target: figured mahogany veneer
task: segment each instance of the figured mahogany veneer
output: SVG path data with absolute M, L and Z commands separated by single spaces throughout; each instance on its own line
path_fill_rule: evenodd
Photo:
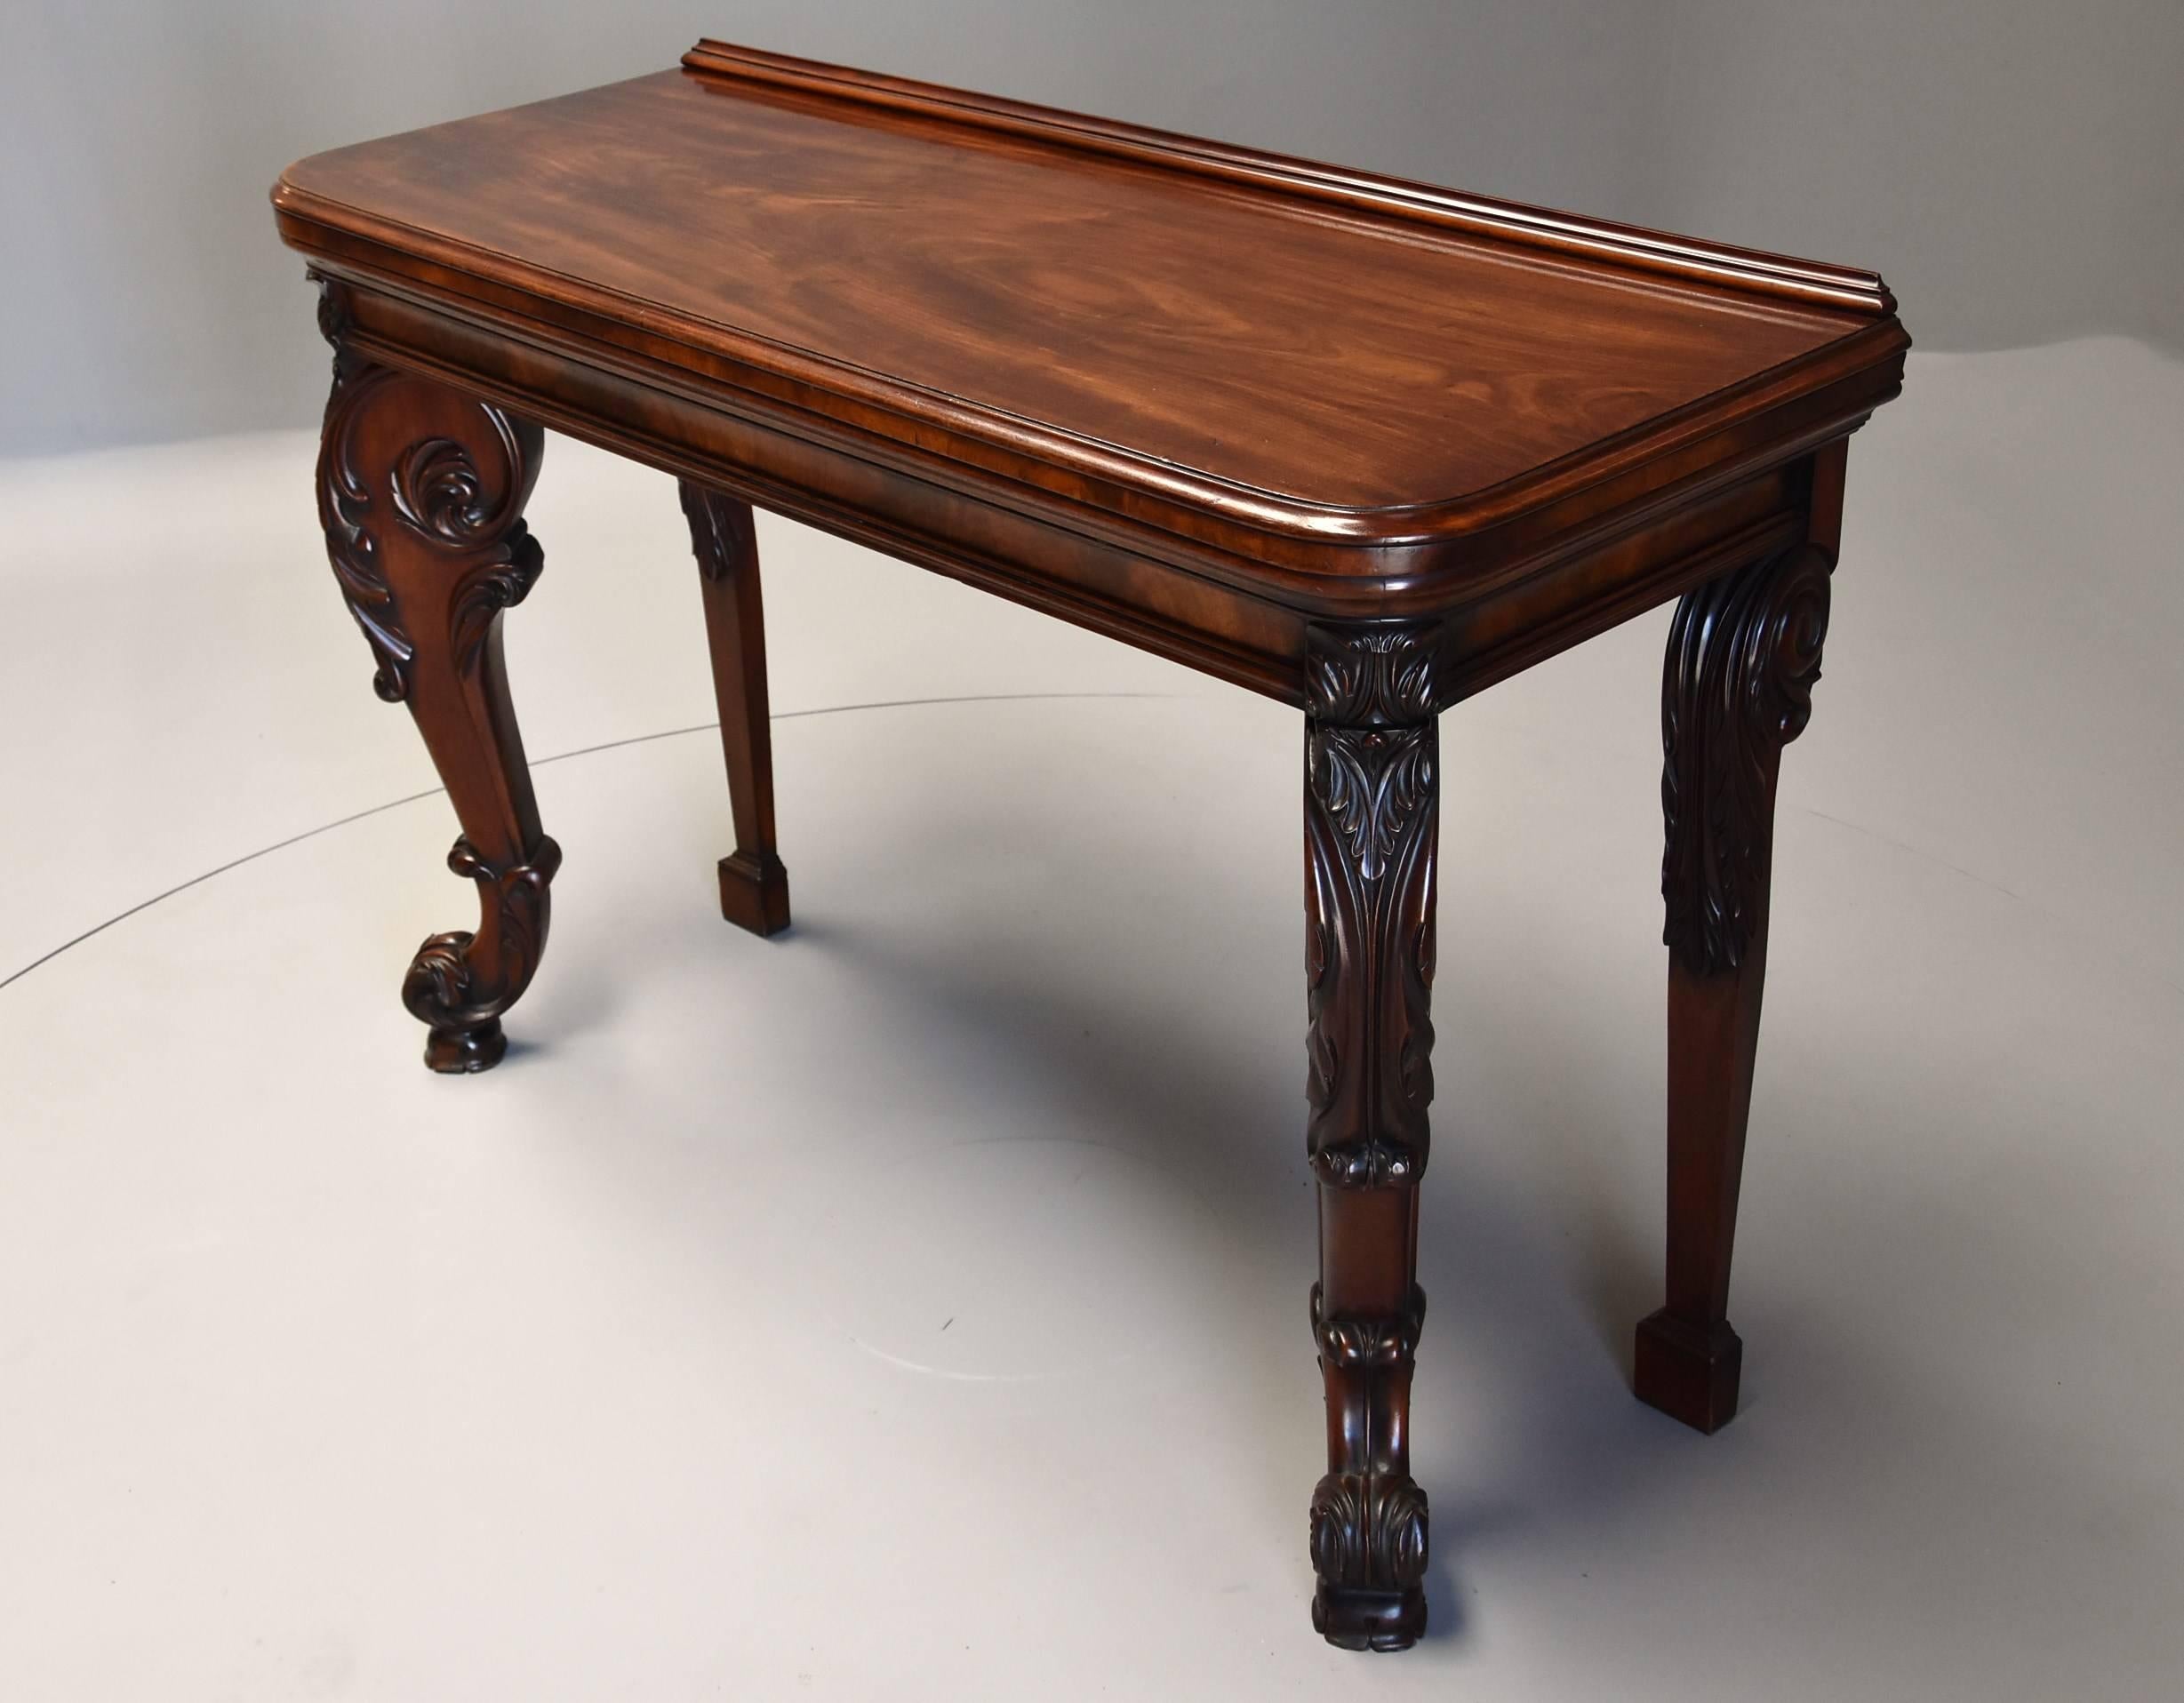
M 1664 679 L 1670 1040 L 1668 1297 L 1639 1335 L 1638 1393 L 1706 1430 L 1734 1411 L 1741 1347 L 1725 1318 L 1729 1261 L 1764 972 L 1773 792 L 1781 748 L 1804 728 L 1824 635 L 1849 433 L 1898 389 L 1908 341 L 1878 278 L 706 41 L 672 71 L 314 156 L 284 172 L 273 196 L 282 236 L 308 257 L 337 359 L 318 481 L 331 559 L 387 695 L 412 710 L 463 823 L 452 864 L 479 886 L 480 926 L 427 941 L 404 987 L 438 1070 L 484 1070 L 502 1057 L 501 1018 L 536 971 L 559 850 L 539 825 L 500 658 L 500 615 L 530 591 L 544 559 L 520 517 L 549 425 L 677 475 L 700 570 L 737 840 L 719 866 L 724 914 L 758 934 L 788 926 L 788 878 L 776 848 L 754 502 L 1189 664 L 1305 710 L 1308 1151 L 1321 1186 L 1321 1273 L 1310 1314 L 1329 1407 L 1329 1467 L 1310 1503 L 1316 1625 L 1338 1644 L 1396 1649 L 1424 1627 L 1428 1501 L 1408 1472 L 1409 1389 L 1426 1304 L 1415 1279 L 1419 1182 L 1428 1157 L 1440 712 L 1488 684 L 1662 601 L 1682 596 Z

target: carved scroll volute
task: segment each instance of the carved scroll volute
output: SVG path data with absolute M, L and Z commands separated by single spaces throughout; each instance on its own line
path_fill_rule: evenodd
M 1438 663 L 1433 630 L 1407 626 L 1315 630 L 1306 781 L 1308 1152 L 1321 1180 L 1340 1187 L 1384 1187 L 1413 1181 L 1424 1167 L 1428 1146 L 1428 1111 L 1433 1094 L 1429 996 L 1435 964 L 1435 871 L 1438 820 Z
M 500 1057 L 497 1019 L 529 984 L 544 949 L 550 919 L 549 887 L 561 861 L 561 850 L 552 837 L 540 836 L 529 862 L 499 869 L 487 862 L 468 839 L 458 839 L 448 859 L 450 870 L 478 883 L 482 919 L 477 931 L 457 931 L 432 936 L 420 946 L 404 978 L 402 1000 L 412 1015 L 431 1027 L 444 1065 L 428 1050 L 436 1067 L 483 1068 Z
M 321 522 L 343 596 L 375 655 L 374 690 L 387 701 L 405 701 L 412 692 L 418 645 L 448 645 L 455 674 L 474 676 L 496 616 L 525 596 L 542 569 L 542 554 L 520 517 L 536 479 L 544 440 L 540 428 L 477 398 L 372 362 L 353 348 L 345 290 L 331 279 L 322 284 L 321 326 L 335 342 L 334 382 L 323 433 L 317 484 Z
M 1722 973 L 1740 967 L 1765 917 L 1775 792 L 1781 751 L 1807 724 L 1828 624 L 1831 565 L 1822 550 L 1803 546 L 1712 581 L 1687 595 L 1677 606 L 1668 646 L 1663 685 L 1664 939 L 1679 963 L 1694 975 Z

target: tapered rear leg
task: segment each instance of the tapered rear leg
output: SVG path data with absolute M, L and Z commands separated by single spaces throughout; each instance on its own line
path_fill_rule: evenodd
M 500 1019 L 529 986 L 545 944 L 559 846 L 542 832 L 502 660 L 501 612 L 524 599 L 542 569 L 541 553 L 520 516 L 538 472 L 543 432 L 492 404 L 432 380 L 379 364 L 348 346 L 346 295 L 331 280 L 322 286 L 321 327 L 335 346 L 335 382 L 325 416 L 318 474 L 319 507 L 331 562 L 350 611 L 366 636 L 378 665 L 374 685 L 380 698 L 408 705 L 462 827 L 449 867 L 477 883 L 481 909 L 477 929 L 433 935 L 418 951 L 403 984 L 404 1005 L 429 1028 L 425 1060 L 436 1072 L 472 1073 L 497 1064 L 507 1046 Z
M 739 499 L 684 481 L 679 490 L 699 564 L 735 837 L 735 850 L 718 863 L 721 905 L 724 918 L 764 937 L 789 926 L 788 876 L 775 850 L 775 821 L 760 571 L 751 507 Z
M 1664 669 L 1665 939 L 1671 950 L 1668 987 L 1667 1304 L 1638 1325 L 1633 1380 L 1639 1398 L 1703 1432 L 1716 1431 L 1736 1413 L 1743 1345 L 1727 1318 L 1727 1297 L 1764 979 L 1773 813 L 1780 752 L 1806 726 L 1828 616 L 1830 552 L 1804 545 L 1699 588 L 1678 605 Z

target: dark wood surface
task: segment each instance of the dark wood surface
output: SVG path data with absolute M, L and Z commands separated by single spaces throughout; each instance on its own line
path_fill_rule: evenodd
M 1496 681 L 1646 609 L 1679 597 L 1662 685 L 1669 1003 L 1667 1305 L 1640 1324 L 1634 1377 L 1641 1398 L 1705 1431 L 1735 1412 L 1743 1348 L 1727 1317 L 1729 1272 L 1757 1045 L 1779 760 L 1809 713 L 1839 540 L 1847 436 L 1898 388 L 1908 341 L 1879 279 L 706 42 L 676 71 L 324 155 L 289 168 L 273 196 L 283 236 L 308 257 L 337 362 L 318 480 L 329 556 L 387 698 L 409 705 L 462 824 L 451 867 L 478 887 L 480 924 L 426 940 L 403 987 L 436 1070 L 479 1071 L 503 1056 L 502 1018 L 537 971 L 559 848 L 540 829 L 501 658 L 500 621 L 540 572 L 522 514 L 549 425 L 676 474 L 700 565 L 736 844 L 719 863 L 723 914 L 759 934 L 787 927 L 788 884 L 776 844 L 754 502 L 1277 698 L 1305 711 L 1306 1147 L 1319 1189 L 1319 1269 L 1309 1315 L 1326 1399 L 1327 1463 L 1308 1505 L 1315 1625 L 1346 1648 L 1401 1649 L 1425 1627 L 1428 1500 L 1410 1470 L 1410 1395 L 1426 1300 L 1416 1282 L 1420 1184 L 1428 1156 L 1441 713 Z
M 995 101 L 706 45 L 677 71 L 323 155 L 288 168 L 274 194 L 284 236 L 333 270 L 675 395 L 695 394 L 804 444 L 854 445 L 948 487 L 1141 547 L 1139 552 L 1308 612 L 1403 612 L 1484 594 L 1493 568 L 1676 485 L 1753 473 L 1846 428 L 1896 388 L 1906 340 L 1876 277 L 1665 238 Z M 476 378 L 564 398 L 567 387 L 505 351 Z M 444 328 L 365 326 L 446 362 L 476 356 Z M 809 476 L 772 445 L 744 442 L 732 459 L 744 475 Z
M 445 786 L 463 831 L 448 858 L 451 870 L 476 883 L 481 912 L 477 929 L 435 934 L 420 947 L 402 985 L 404 1005 L 429 1027 L 425 1059 L 435 1071 L 459 1074 L 491 1068 L 507 1048 L 500 1017 L 527 988 L 546 943 L 559 847 L 541 828 L 502 659 L 501 613 L 524 599 L 543 569 L 542 551 L 521 518 L 543 451 L 539 428 L 472 397 L 361 357 L 345 345 L 340 296 L 328 294 L 321 324 L 337 349 L 317 476 L 320 516 L 338 583 L 374 655 L 377 695 L 407 705 Z
M 1727 292 L 1657 275 L 1607 278 L 1602 268 L 1466 231 L 1350 213 L 1276 192 L 1229 189 L 1056 142 L 955 124 L 711 72 L 660 75 L 336 151 L 290 169 L 282 204 L 346 228 L 400 228 L 543 295 L 616 304 L 696 351 L 826 370 L 838 387 L 884 376 L 908 418 L 1011 443 L 1020 433 L 1046 438 L 1063 459 L 1095 450 L 1237 503 L 1259 494 L 1303 524 L 1322 509 L 1360 529 L 1397 533 L 1423 524 L 1420 514 L 1476 496 L 1865 330 L 1871 311 Z
M 1667 1303 L 1637 1328 L 1633 1385 L 1642 1399 L 1703 1432 L 1713 1433 L 1736 1414 L 1743 1347 L 1727 1315 L 1730 1275 L 1757 1046 L 1766 955 L 1775 795 L 1783 748 L 1807 727 L 1827 631 L 1838 543 L 1845 444 L 1839 442 L 1816 460 L 1812 532 L 1803 544 L 1700 587 L 1679 603 L 1667 646 L 1662 693 L 1665 941 L 1670 949 L 1668 982 Z
M 723 917 L 764 937 L 787 930 L 790 921 L 787 872 L 777 853 L 760 567 L 754 517 L 748 502 L 683 481 L 679 491 L 698 562 L 735 837 L 734 850 L 717 864 Z
M 1425 1627 L 1424 1572 L 1428 1558 L 1428 1503 L 1409 1470 L 1409 1395 L 1426 1300 L 1415 1280 L 1420 1183 L 1428 1160 L 1433 1030 L 1429 1010 L 1436 948 L 1436 875 L 1440 805 L 1436 661 L 1429 630 L 1396 624 L 1319 637 L 1306 733 L 1305 786 L 1308 1150 L 1319 1184 L 1320 1275 L 1311 1292 L 1311 1317 L 1326 1402 L 1329 1467 L 1311 1500 L 1310 1549 L 1318 1579 L 1312 1619 L 1325 1638 L 1347 1649 L 1393 1650 L 1413 1643 Z

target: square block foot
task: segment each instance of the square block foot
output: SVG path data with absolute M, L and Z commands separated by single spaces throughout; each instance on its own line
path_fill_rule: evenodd
M 777 934 L 787 929 L 790 922 L 787 876 L 784 866 L 775 857 L 755 858 L 740 852 L 719 860 L 718 870 L 721 911 L 724 920 L 763 937 Z
M 1634 1390 L 1640 1400 L 1703 1433 L 1711 1434 L 1728 1422 L 1737 1411 L 1742 1341 L 1726 1322 L 1709 1324 L 1694 1323 L 1661 1310 L 1648 1316 L 1637 1326 L 1634 1367 Z

